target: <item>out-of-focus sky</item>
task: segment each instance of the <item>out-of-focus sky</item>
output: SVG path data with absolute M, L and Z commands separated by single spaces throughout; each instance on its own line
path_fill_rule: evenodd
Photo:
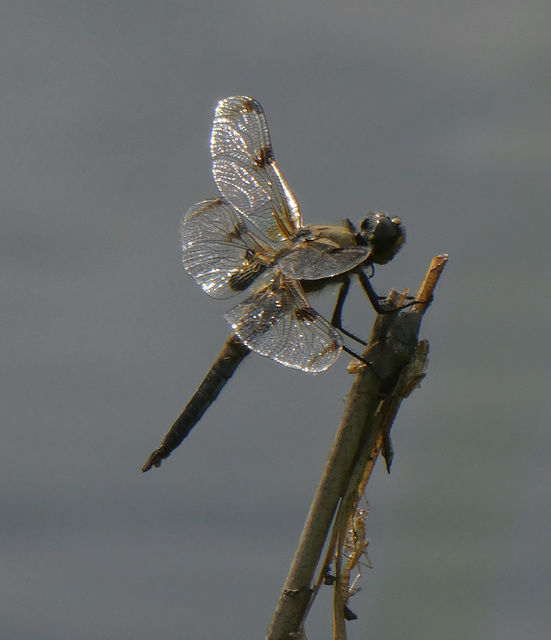
M 404 403 L 393 433 L 396 456 L 390 477 L 379 464 L 368 489 L 371 569 L 350 605 L 360 619 L 348 625 L 350 638 L 539 640 L 551 630 L 550 348 L 549 255 L 551 184 L 551 5 L 547 1 L 287 1 L 30 2 L 4 3 L 0 25 L 1 81 L 0 285 L 2 301 L 1 558 L 0 630 L 2 637 L 30 640 L 185 638 L 239 640 L 264 637 L 351 384 L 346 354 L 326 373 L 310 377 L 254 355 L 248 359 L 187 441 L 160 469 L 141 474 L 140 467 L 190 397 L 230 332 L 222 316 L 229 305 L 209 299 L 181 269 L 178 235 L 179 219 L 194 202 L 215 196 L 208 147 L 213 110 L 219 98 L 243 93 L 257 98 L 266 110 L 277 160 L 299 202 L 305 222 L 359 221 L 372 208 L 401 217 L 407 225 L 408 243 L 392 263 L 378 269 L 373 281 L 378 290 L 417 288 L 433 255 L 448 252 L 451 257 L 420 333 L 432 345 L 429 373 L 420 390 Z M 348 327 L 367 335 L 374 313 L 358 292 L 345 310 Z M 306 627 L 311 638 L 330 638 L 329 594 L 323 594 Z M 324 313 L 331 309 L 331 294 L 312 303 Z

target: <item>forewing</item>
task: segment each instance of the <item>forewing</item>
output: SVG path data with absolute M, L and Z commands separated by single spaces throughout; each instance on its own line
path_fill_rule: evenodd
M 266 356 L 286 366 L 312 373 L 324 371 L 335 362 L 342 348 L 342 340 L 340 334 L 322 317 L 308 305 L 298 283 L 286 280 L 278 276 L 271 281 L 268 286 L 255 291 L 245 300 L 230 310 L 224 316 L 240 339 L 252 350 L 261 355 Z
M 244 215 L 270 240 L 279 241 L 288 238 L 301 226 L 300 212 L 295 198 L 275 162 L 265 115 L 260 103 L 248 97 L 238 96 L 221 100 L 216 108 L 211 138 L 211 153 L 213 160 L 213 176 L 220 192 L 238 211 Z
M 233 296 L 247 289 L 265 269 L 273 253 L 273 249 L 247 229 L 243 219 L 227 202 L 220 198 L 201 202 L 193 206 L 187 213 L 182 223 L 180 232 L 182 251 L 182 262 L 187 273 L 192 276 L 207 294 L 214 298 L 225 299 Z
M 327 244 L 313 241 L 305 243 L 290 250 L 279 258 L 278 263 L 282 273 L 287 277 L 299 280 L 316 280 L 330 277 L 347 272 L 359 265 L 367 258 L 370 250 L 366 247 L 354 247 L 336 248 Z

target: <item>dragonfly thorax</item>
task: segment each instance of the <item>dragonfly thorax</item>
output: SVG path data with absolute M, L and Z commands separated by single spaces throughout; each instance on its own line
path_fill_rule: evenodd
M 340 225 L 320 225 L 312 224 L 302 228 L 308 231 L 309 235 L 308 239 L 328 244 L 326 245 L 341 248 L 355 246 L 358 244 L 358 235 L 353 225 L 347 219 Z M 362 241 L 362 245 L 367 244 Z

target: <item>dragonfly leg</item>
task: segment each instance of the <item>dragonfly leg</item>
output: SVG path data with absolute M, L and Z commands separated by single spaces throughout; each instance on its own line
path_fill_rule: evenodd
M 373 363 L 349 348 L 343 344 L 342 346 L 342 350 L 365 365 L 369 367 L 371 371 L 380 382 L 384 383 L 385 381 L 384 376 L 380 375 Z M 379 395 L 383 398 L 387 395 L 381 391 Z M 391 451 L 391 445 L 390 448 Z
M 416 301 L 413 296 L 407 296 L 406 299 L 411 301 L 399 307 L 390 308 L 386 308 L 381 304 L 380 300 L 386 300 L 386 297 L 376 294 L 371 284 L 369 277 L 362 271 L 358 269 L 357 274 L 360 281 L 361 285 L 375 310 L 379 314 L 385 314 L 395 312 L 412 306 L 416 304 L 429 304 L 432 302 L 432 298 L 427 301 Z
M 360 344 L 366 346 L 367 342 L 359 338 L 351 332 L 345 329 L 342 325 L 342 313 L 344 304 L 350 288 L 350 278 L 347 276 L 341 285 L 330 323 L 342 333 Z
M 387 309 L 382 306 L 380 301 L 382 298 L 376 294 L 367 275 L 360 269 L 356 272 L 357 274 L 361 285 L 364 291 L 368 297 L 375 311 L 379 314 L 383 314 L 398 310 L 394 308 Z
M 373 363 L 356 353 L 350 349 L 346 345 L 342 345 L 342 350 L 349 354 L 351 356 L 358 360 L 363 364 L 367 365 L 378 379 L 382 381 L 382 377 L 378 374 L 373 364 Z

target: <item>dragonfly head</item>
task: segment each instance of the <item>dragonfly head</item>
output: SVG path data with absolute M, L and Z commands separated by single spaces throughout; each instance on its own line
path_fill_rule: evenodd
M 378 264 L 384 264 L 390 261 L 397 253 L 405 241 L 405 229 L 400 218 L 391 218 L 386 214 L 378 212 L 370 212 L 367 216 L 361 223 L 357 237 L 359 244 L 367 244 L 371 249 L 369 258 L 371 263 Z

